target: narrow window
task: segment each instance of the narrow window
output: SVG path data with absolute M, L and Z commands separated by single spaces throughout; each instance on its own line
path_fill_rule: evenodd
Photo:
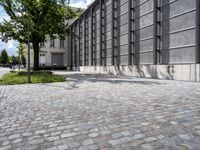
M 40 47 L 45 47 L 45 43 L 43 42 L 41 42 L 40 45 Z
M 55 47 L 55 40 L 56 39 L 52 38 L 50 40 L 50 47 Z
M 60 39 L 60 47 L 63 48 L 66 46 L 63 44 L 65 44 L 64 39 Z

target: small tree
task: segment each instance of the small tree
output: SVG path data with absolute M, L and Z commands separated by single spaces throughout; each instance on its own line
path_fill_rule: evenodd
M 6 50 L 4 50 L 6 49 L 2 50 L 1 55 L 0 63 L 3 64 L 8 64 L 9 60 L 9 57 Z
M 16 58 L 13 54 L 10 58 L 10 60 L 12 64 L 13 65 L 19 64 L 18 63 L 18 61 L 17 56 Z

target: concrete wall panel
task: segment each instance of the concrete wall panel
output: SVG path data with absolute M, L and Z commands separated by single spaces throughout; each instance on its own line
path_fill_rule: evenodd
M 128 44 L 124 45 L 121 45 L 120 48 L 120 54 L 128 54 L 129 50 L 128 48 Z
M 170 62 L 173 63 L 195 63 L 195 47 L 186 47 L 188 48 L 173 49 L 170 50 Z
M 143 16 L 148 13 L 153 11 L 153 0 L 148 0 L 148 1 L 139 6 L 135 8 L 136 16 L 141 17 L 139 16 Z
M 140 53 L 140 64 L 153 64 L 153 52 L 149 52 L 147 53 Z
M 128 55 L 121 55 L 120 58 L 121 65 L 127 65 L 128 63 Z
M 153 38 L 153 26 L 151 26 L 138 30 L 135 31 L 136 37 L 140 37 L 135 39 L 137 40 L 135 41 L 145 40 L 143 39 Z
M 128 34 L 126 34 L 120 37 L 120 45 L 128 44 L 128 39 L 127 41 L 128 37 Z
M 151 14 L 148 14 L 139 18 L 138 17 L 135 21 L 135 25 L 136 27 L 134 28 L 139 29 L 153 24 L 153 13 L 149 13 Z
M 126 13 L 128 13 L 128 2 L 124 3 L 120 8 L 120 15 L 122 15 Z
M 153 39 L 149 39 L 151 40 L 147 40 L 139 42 L 136 43 L 136 48 L 139 48 L 140 50 L 140 52 L 153 51 Z
M 167 35 L 164 35 L 162 38 L 162 39 L 164 42 L 163 41 L 163 45 L 162 49 L 168 49 L 178 47 L 182 47 L 190 45 L 194 45 L 195 43 L 195 29 L 191 30 L 188 30 L 184 31 L 171 34 Z
M 195 20 L 196 15 L 195 13 L 197 12 L 193 11 L 189 13 L 187 13 L 178 17 L 173 17 L 175 18 L 165 20 L 161 23 L 163 34 L 163 35 L 168 34 L 172 32 L 178 31 L 181 30 L 188 29 L 194 27 L 195 27 L 195 21 L 191 21 L 194 20 Z
M 175 1 L 167 4 L 162 7 L 163 19 L 171 18 L 172 17 L 183 13 L 191 10 L 194 10 L 196 6 L 195 7 L 196 3 L 196 0 L 177 0 Z M 168 0 L 163 0 L 163 2 L 165 1 L 170 1 Z M 164 2 L 166 3 L 168 2 Z

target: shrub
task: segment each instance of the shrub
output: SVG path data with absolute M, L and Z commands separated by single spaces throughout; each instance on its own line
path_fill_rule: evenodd
M 53 74 L 49 71 L 37 71 L 35 72 L 31 72 L 31 82 L 34 83 L 44 83 L 59 82 L 63 82 L 65 81 L 65 77 L 60 75 L 55 75 Z M 27 72 L 24 71 L 19 73 L 15 72 L 12 72 L 7 74 L 3 76 L 4 77 L 0 79 L 0 85 L 7 85 L 22 84 L 26 84 L 27 82 Z

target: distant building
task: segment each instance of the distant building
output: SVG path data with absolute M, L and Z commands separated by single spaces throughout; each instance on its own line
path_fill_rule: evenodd
M 60 39 L 56 39 L 50 38 L 44 43 L 40 43 L 39 61 L 39 65 L 42 66 L 55 66 L 62 67 L 67 65 L 66 60 L 66 50 L 67 44 L 66 40 Z M 33 66 L 34 62 L 34 54 L 33 49 L 31 49 L 30 54 L 31 56 L 30 61 L 31 67 Z M 26 49 L 26 59 L 27 61 L 28 54 Z

